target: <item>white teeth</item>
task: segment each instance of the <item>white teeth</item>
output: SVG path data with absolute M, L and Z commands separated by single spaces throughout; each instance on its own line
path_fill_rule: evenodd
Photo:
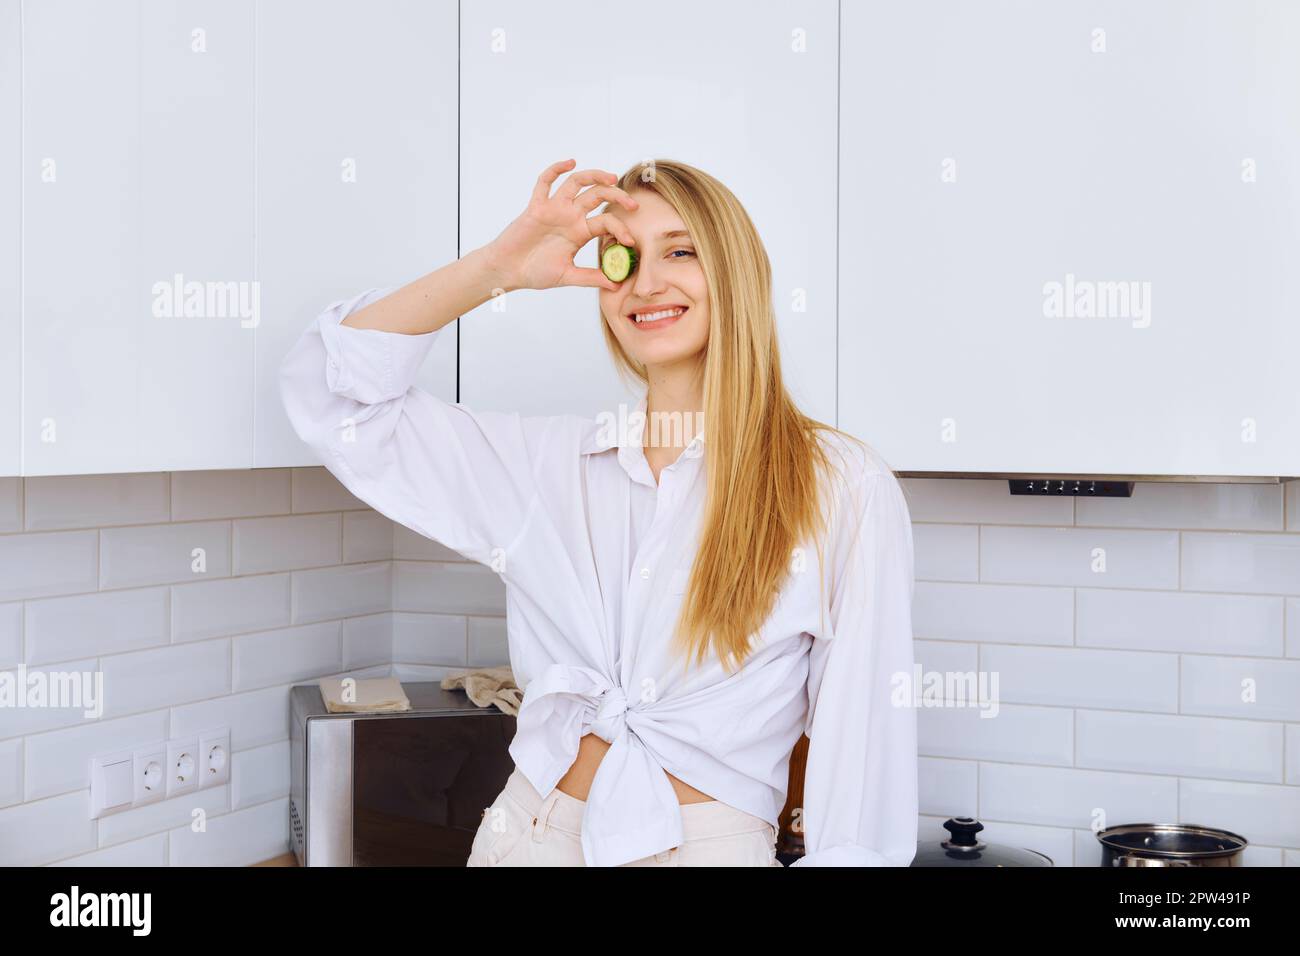
M 640 314 L 635 314 L 635 320 L 639 323 L 653 321 L 664 318 L 676 316 L 682 314 L 685 310 L 681 308 L 667 310 L 652 313 Z

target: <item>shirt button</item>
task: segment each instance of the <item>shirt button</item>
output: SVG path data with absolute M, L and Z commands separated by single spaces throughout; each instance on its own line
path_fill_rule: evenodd
M 648 567 L 643 567 L 640 571 L 640 576 L 644 579 L 648 579 L 651 575 L 651 571 Z

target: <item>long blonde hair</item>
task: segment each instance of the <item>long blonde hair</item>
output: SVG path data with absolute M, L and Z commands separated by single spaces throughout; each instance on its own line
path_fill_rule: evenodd
M 816 539 L 820 566 L 827 521 L 820 483 L 832 465 L 817 432 L 833 432 L 858 443 L 857 438 L 801 413 L 785 390 L 781 372 L 769 257 L 753 223 L 737 197 L 717 179 L 685 163 L 658 158 L 632 167 L 615 184 L 629 193 L 645 189 L 662 197 L 681 217 L 695 245 L 708 287 L 709 334 L 704 363 L 703 386 L 707 493 L 698 547 L 675 633 L 675 646 L 698 662 L 712 649 L 724 666 L 743 664 L 755 635 L 771 613 L 798 546 L 809 534 Z M 647 368 L 627 354 L 603 318 L 605 340 L 622 375 L 648 385 Z

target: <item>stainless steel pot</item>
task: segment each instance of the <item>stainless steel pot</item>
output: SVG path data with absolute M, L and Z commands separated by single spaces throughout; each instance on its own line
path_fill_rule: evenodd
M 1102 846 L 1101 867 L 1167 866 L 1172 867 L 1211 866 L 1242 866 L 1241 853 L 1247 845 L 1246 839 L 1229 831 L 1192 824 L 1161 825 L 1145 823 L 1118 826 L 1105 829 L 1095 834 Z

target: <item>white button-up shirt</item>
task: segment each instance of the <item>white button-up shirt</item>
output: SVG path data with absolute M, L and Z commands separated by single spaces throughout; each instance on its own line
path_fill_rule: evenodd
M 296 432 L 349 491 L 383 515 L 497 572 L 505 583 L 509 661 L 524 696 L 509 754 L 540 794 L 548 795 L 570 767 L 586 732 L 610 743 L 590 785 L 581 828 L 587 865 L 617 865 L 669 849 L 683 841 L 679 802 L 665 771 L 723 803 L 776 824 L 787 795 L 790 752 L 803 732 L 811 737 L 800 816 L 806 853 L 795 865 L 907 866 L 915 856 L 918 814 L 916 717 L 909 685 L 914 665 L 911 627 L 913 548 L 908 507 L 896 478 L 876 453 L 830 437 L 851 464 L 832 489 L 829 534 L 822 561 L 811 539 L 793 553 L 790 573 L 742 668 L 729 675 L 715 656 L 689 669 L 668 646 L 697 546 L 705 497 L 703 431 L 655 479 L 643 451 L 645 398 L 621 428 L 608 417 L 534 416 L 471 409 L 441 400 L 412 383 L 438 332 L 413 335 L 340 325 L 345 316 L 393 290 L 376 288 L 328 307 L 301 335 L 280 368 L 281 398 Z

